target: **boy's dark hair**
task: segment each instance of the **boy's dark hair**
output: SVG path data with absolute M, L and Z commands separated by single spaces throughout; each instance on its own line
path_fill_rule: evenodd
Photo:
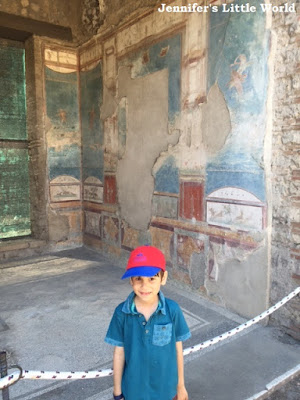
M 155 275 L 154 276 L 160 277 L 162 280 L 165 272 L 166 271 L 161 270 Z M 132 276 L 131 278 L 133 278 Z

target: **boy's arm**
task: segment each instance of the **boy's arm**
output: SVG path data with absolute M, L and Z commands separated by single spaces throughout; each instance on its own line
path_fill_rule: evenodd
M 115 346 L 114 351 L 113 360 L 114 380 L 113 378 L 114 384 L 114 395 L 117 396 L 122 394 L 122 387 L 121 389 L 122 378 L 125 360 L 124 348 L 123 347 Z
M 185 387 L 184 378 L 184 362 L 183 353 L 182 342 L 180 341 L 176 343 L 177 360 L 178 376 L 177 397 L 178 400 L 188 400 L 188 395 L 187 391 Z

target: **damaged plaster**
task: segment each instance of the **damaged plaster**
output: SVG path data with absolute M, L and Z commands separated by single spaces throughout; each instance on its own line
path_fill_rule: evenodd
M 49 233 L 49 240 L 57 242 L 64 241 L 68 239 L 70 229 L 69 222 L 67 217 L 57 213 L 57 212 L 50 210 L 49 211 L 48 215 Z
M 178 135 L 168 135 L 168 73 L 166 69 L 135 79 L 131 79 L 130 68 L 119 68 L 119 98 L 126 97 L 128 104 L 126 149 L 123 158 L 118 162 L 117 173 L 118 196 L 122 216 L 131 227 L 142 230 L 147 229 L 151 218 L 151 205 L 154 186 L 154 179 L 152 175 L 152 167 L 162 151 L 166 150 L 169 144 L 175 144 L 178 139 Z
M 179 141 L 174 147 L 170 146 L 166 152 L 163 152 L 154 167 L 154 173 L 156 173 L 171 155 L 176 159 L 176 165 L 183 171 L 190 172 L 203 169 L 206 163 L 207 155 L 213 155 L 218 153 L 223 147 L 231 131 L 231 123 L 230 114 L 223 94 L 218 85 L 214 84 L 208 93 L 207 102 L 202 104 L 199 108 L 178 116 L 175 120 L 173 131 L 180 133 Z
M 230 309 L 247 317 L 252 317 L 259 314 L 268 307 L 268 297 L 265 288 L 268 284 L 268 268 L 264 261 L 266 257 L 267 250 L 262 241 L 261 245 L 257 248 L 247 250 L 227 244 L 211 243 L 210 248 L 209 276 L 205 283 L 205 287 L 212 298 L 217 297 L 222 304 Z M 255 297 L 255 302 L 252 301 L 253 297 Z
M 226 139 L 229 134 L 231 130 L 231 124 L 230 115 L 224 96 L 216 82 L 211 88 L 208 94 L 207 103 L 203 104 L 202 109 L 203 113 L 202 126 L 202 135 L 203 143 L 206 148 L 208 153 L 213 154 L 219 151 L 224 146 Z

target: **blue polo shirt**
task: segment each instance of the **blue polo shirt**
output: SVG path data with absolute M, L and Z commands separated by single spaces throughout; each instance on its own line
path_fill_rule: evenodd
M 187 340 L 191 335 L 179 305 L 175 301 L 165 298 L 161 291 L 159 294 L 159 305 L 147 322 L 144 316 L 137 312 L 134 302 L 135 295 L 133 291 L 128 297 L 126 301 L 122 303 L 116 308 L 108 329 L 105 341 L 110 344 L 116 346 L 124 347 L 125 357 L 125 363 L 122 381 L 122 391 L 126 400 L 172 400 L 177 392 L 178 373 L 177 368 L 176 342 Z

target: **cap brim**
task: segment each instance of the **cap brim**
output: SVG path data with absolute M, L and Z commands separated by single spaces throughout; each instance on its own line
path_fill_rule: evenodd
M 140 276 L 151 277 L 155 275 L 160 271 L 163 269 L 156 267 L 152 267 L 148 266 L 146 267 L 139 267 L 131 268 L 125 272 L 121 279 L 127 279 L 125 278 Z

